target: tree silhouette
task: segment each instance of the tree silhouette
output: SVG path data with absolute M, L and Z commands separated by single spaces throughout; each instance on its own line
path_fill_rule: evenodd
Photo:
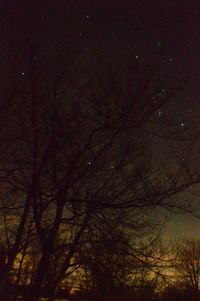
M 171 198 L 200 180 L 182 161 L 165 174 L 165 167 L 161 168 L 152 154 L 153 138 L 159 134 L 159 139 L 167 139 L 158 119 L 158 111 L 169 103 L 181 87 L 169 76 L 148 67 L 141 68 L 137 60 L 128 60 L 122 68 L 114 63 L 101 60 L 97 63 L 80 59 L 77 47 L 61 39 L 59 46 L 54 45 L 52 36 L 48 36 L 44 44 L 38 27 L 31 41 L 25 27 L 25 33 L 20 31 L 14 32 L 14 45 L 7 42 L 1 57 L 1 106 L 3 113 L 1 117 L 0 148 L 0 179 L 3 191 L 1 201 L 4 214 L 5 243 L 9 248 L 3 277 L 0 277 L 1 299 L 5 301 L 10 283 L 10 277 L 17 255 L 29 249 L 26 244 L 27 232 L 29 248 L 37 247 L 39 254 L 30 284 L 28 301 L 39 300 L 41 290 L 46 288 L 50 300 L 54 299 L 57 291 L 62 282 L 72 271 L 74 258 L 88 239 L 88 233 L 97 226 L 96 220 L 100 220 L 100 227 L 110 216 L 118 214 L 125 217 L 121 226 L 134 232 L 135 237 L 151 233 L 160 223 L 159 214 L 152 215 L 161 208 L 173 209 L 186 206 Z M 177 139 L 177 129 L 171 129 L 169 137 Z M 27 30 L 32 31 L 34 25 L 26 18 Z M 54 276 L 49 287 L 51 271 L 54 270 Z M 10 216 L 14 218 L 16 224 L 14 229 Z M 110 242 L 105 239 L 105 244 Z
M 200 273 L 200 241 L 196 239 L 187 239 L 180 244 L 177 251 L 177 274 L 178 282 L 184 287 L 191 290 L 191 294 L 194 296 L 195 300 L 199 300 L 199 295 Z

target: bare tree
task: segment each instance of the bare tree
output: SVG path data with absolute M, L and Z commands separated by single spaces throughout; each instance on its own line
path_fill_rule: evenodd
M 2 62 L 2 84 L 1 89 L 2 101 L 6 108 L 2 122 L 2 129 L 0 133 L 0 179 L 9 202 L 2 196 L 2 208 L 5 213 L 4 223 L 5 231 L 5 240 L 9 246 L 5 275 L 2 279 L 1 289 L 5 298 L 4 291 L 9 282 L 9 275 L 18 253 L 23 252 L 30 221 L 35 225 L 31 231 L 31 243 L 40 247 L 39 258 L 27 300 L 38 300 L 41 288 L 46 288 L 54 259 L 59 259 L 49 293 L 49 300 L 53 300 L 60 284 L 71 272 L 73 259 L 87 239 L 88 232 L 101 215 L 109 216 L 124 211 L 127 218 L 127 225 L 123 222 L 123 227 L 131 228 L 138 235 L 149 233 L 161 223 L 159 219 L 153 217 L 153 213 L 160 208 L 178 208 L 182 205 L 171 198 L 199 180 L 183 163 L 173 168 L 173 172 L 166 174 L 164 168 L 160 168 L 152 155 L 152 143 L 155 132 L 155 126 L 159 109 L 168 103 L 179 89 L 172 79 L 162 76 L 154 70 L 140 72 L 137 60 L 128 64 L 127 72 L 122 74 L 121 69 L 103 62 L 94 66 L 80 61 L 74 48 L 66 47 L 62 50 L 50 48 L 47 55 L 46 50 L 52 39 L 42 48 L 41 44 L 30 41 L 28 48 L 26 43 L 20 46 L 22 40 L 17 35 L 13 58 L 8 51 L 4 56 L 7 60 Z M 17 225 L 14 230 L 6 218 L 13 214 Z M 171 129 L 171 136 L 176 138 L 177 130 Z M 160 129 L 160 139 L 166 137 Z
M 159 221 L 151 222 L 151 211 L 156 208 L 169 205 L 169 198 L 193 183 L 196 179 L 190 177 L 186 179 L 187 174 L 182 167 L 183 175 L 177 179 L 177 175 L 171 175 L 161 183 L 161 171 L 154 167 L 151 156 L 151 140 L 152 134 L 145 133 L 141 127 L 150 120 L 160 107 L 169 100 L 167 96 L 153 100 L 148 95 L 152 86 L 152 75 L 138 85 L 140 89 L 133 90 L 129 82 L 126 89 L 120 85 L 120 81 L 114 70 L 107 71 L 102 70 L 90 86 L 88 81 L 83 87 L 77 86 L 75 92 L 68 90 L 67 78 L 64 71 L 57 73 L 47 82 L 48 78 L 38 81 L 40 71 L 44 77 L 42 61 L 40 67 L 33 62 L 32 71 L 24 83 L 25 87 L 15 86 L 15 105 L 11 106 L 14 111 L 9 125 L 2 134 L 1 156 L 2 166 L 2 180 L 5 184 L 7 189 L 12 189 L 12 200 L 17 199 L 9 210 L 19 210 L 22 214 L 13 244 L 9 264 L 9 270 L 18 251 L 29 219 L 33 218 L 35 226 L 35 234 L 41 247 L 41 259 L 37 268 L 34 283 L 34 291 L 39 291 L 39 287 L 43 286 L 51 257 L 58 250 L 63 250 L 63 262 L 54 278 L 56 288 L 65 275 L 71 261 L 92 220 L 102 212 L 108 212 L 114 210 L 129 210 L 129 219 L 138 231 L 151 231 Z M 6 139 L 15 133 L 17 128 L 17 139 Z
M 200 241 L 197 239 L 187 239 L 182 242 L 178 247 L 177 254 L 177 279 L 178 283 L 184 287 L 192 290 L 196 300 L 199 300 L 199 296 L 200 274 Z

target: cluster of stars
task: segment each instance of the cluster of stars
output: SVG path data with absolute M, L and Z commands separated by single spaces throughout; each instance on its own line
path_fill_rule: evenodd
M 160 57 L 161 61 L 159 63 L 163 63 L 168 66 L 170 70 L 171 66 L 175 65 L 179 59 L 175 52 L 171 51 L 171 45 L 167 46 L 167 41 L 163 40 L 161 35 L 152 35 L 151 40 L 148 40 L 148 33 L 153 33 L 151 26 L 149 28 L 146 24 L 141 22 L 138 32 L 134 34 L 133 30 L 131 30 L 132 26 L 132 21 L 127 19 L 118 12 L 117 14 L 113 13 L 109 18 L 105 19 L 100 19 L 101 14 L 94 14 L 96 13 L 89 10 L 84 12 L 81 17 L 81 26 L 76 25 L 75 32 L 73 28 L 69 33 L 70 39 L 75 39 L 79 38 L 83 43 L 81 48 L 82 52 L 78 54 L 77 58 L 80 60 L 84 58 L 84 54 L 90 50 L 91 45 L 95 44 L 98 49 L 106 43 L 112 44 L 112 37 L 118 38 L 119 49 L 127 49 L 127 52 L 132 52 L 133 57 L 139 63 L 145 61 L 148 57 L 152 58 L 154 54 L 153 49 L 157 52 L 154 53 L 157 55 L 161 48 L 165 53 L 164 57 Z M 102 28 L 106 25 L 107 31 L 105 31 L 106 42 L 102 43 L 103 39 L 101 35 L 102 40 L 100 41 L 101 46 L 98 45 L 98 34 L 96 36 L 95 25 L 98 29 L 101 22 Z M 178 111 L 177 124 L 180 128 L 184 128 L 188 122 L 187 118 L 183 117 L 181 113 Z M 153 100 L 157 101 L 157 99 L 164 98 L 167 94 L 167 89 L 163 88 L 156 92 L 152 97 Z M 166 116 L 164 109 L 163 108 L 156 111 L 157 118 L 164 120 Z M 44 14 L 39 15 L 41 22 L 48 21 L 48 17 L 45 12 Z M 189 113 L 193 113 L 192 107 L 189 106 L 186 111 Z M 24 71 L 20 72 L 20 77 L 25 77 L 25 72 Z M 36 62 L 39 58 L 35 56 L 31 59 Z M 90 37 L 96 43 L 92 44 L 90 42 Z M 88 165 L 92 165 L 92 162 L 88 162 Z M 90 36 L 94 33 L 95 33 L 94 37 Z M 117 48 L 113 55 L 117 53 Z M 158 60 L 158 55 L 155 59 Z M 120 39 L 122 39 L 122 45 L 121 43 Z M 145 41 L 142 41 L 143 37 Z M 150 12 L 151 8 L 149 8 Z

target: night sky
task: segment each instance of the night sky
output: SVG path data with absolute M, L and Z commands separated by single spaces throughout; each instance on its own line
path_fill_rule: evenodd
M 140 66 L 152 66 L 157 70 L 164 70 L 167 74 L 174 76 L 174 80 L 185 80 L 184 86 L 176 96 L 176 102 L 170 107 L 158 112 L 158 118 L 163 119 L 163 123 L 173 117 L 179 128 L 199 127 L 200 110 L 200 1 L 189 0 L 185 1 L 148 0 L 116 1 L 106 0 L 92 1 L 77 1 L 1 1 L 0 15 L 1 29 L 1 47 L 8 52 L 17 40 L 17 47 L 22 56 L 29 50 L 33 52 L 33 56 L 37 53 L 53 57 L 56 53 L 60 53 L 71 44 L 77 52 L 77 58 L 83 65 L 88 62 L 97 65 L 103 61 L 112 62 L 123 71 L 123 66 L 131 59 L 136 60 Z M 191 235 L 199 235 L 200 221 L 192 217 L 182 215 L 173 217 L 167 229 L 168 236 Z M 19 76 L 27 76 L 23 64 L 20 65 Z M 37 55 L 33 59 L 38 60 Z

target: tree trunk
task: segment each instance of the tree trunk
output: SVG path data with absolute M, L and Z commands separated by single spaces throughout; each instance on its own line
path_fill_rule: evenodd
M 40 298 L 39 293 L 44 286 L 44 282 L 46 274 L 49 261 L 50 257 L 50 253 L 48 250 L 48 245 L 47 247 L 47 251 L 44 252 L 40 260 L 33 283 L 32 288 L 31 286 L 30 294 L 27 299 L 27 301 L 39 301 Z

